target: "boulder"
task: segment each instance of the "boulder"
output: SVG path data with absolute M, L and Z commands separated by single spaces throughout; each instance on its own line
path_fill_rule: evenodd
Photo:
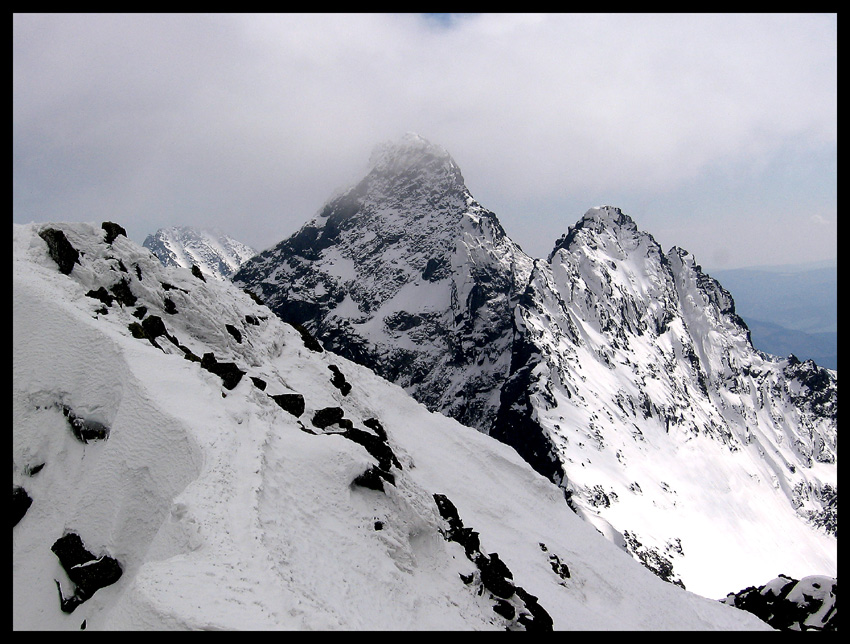
M 23 487 L 13 484 L 13 516 L 12 514 L 13 527 L 19 523 L 28 510 L 32 503 L 32 499 L 31 498 Z
M 234 389 L 241 379 L 245 372 L 237 367 L 236 363 L 230 362 L 218 362 L 213 353 L 209 352 L 204 354 L 201 360 L 201 367 L 217 375 L 222 379 L 224 387 L 229 390 Z
M 105 241 L 108 244 L 112 244 L 115 239 L 120 235 L 127 236 L 124 228 L 118 224 L 106 221 L 107 222 L 102 222 L 101 228 L 106 232 Z
M 55 541 L 51 549 L 56 556 L 75 588 L 73 595 L 65 597 L 57 580 L 60 598 L 60 606 L 63 612 L 70 613 L 78 606 L 89 599 L 97 590 L 117 582 L 123 574 L 123 569 L 119 561 L 109 556 L 104 555 L 97 557 L 88 550 L 84 545 L 81 538 L 76 533 L 70 532 Z
M 300 417 L 305 412 L 305 401 L 303 395 L 296 393 L 284 394 L 272 395 L 271 398 L 283 409 L 296 417 Z
M 69 242 L 62 231 L 52 228 L 48 228 L 41 231 L 39 235 L 47 244 L 50 257 L 55 261 L 59 268 L 60 272 L 67 275 L 71 273 L 74 264 L 79 264 L 79 253 Z

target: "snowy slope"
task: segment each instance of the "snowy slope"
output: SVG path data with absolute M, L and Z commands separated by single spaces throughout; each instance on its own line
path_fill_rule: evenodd
M 329 349 L 370 368 L 399 385 L 433 411 L 439 411 L 513 446 L 534 469 L 562 487 L 574 509 L 663 578 L 716 598 L 784 572 L 798 577 L 836 574 L 837 418 L 837 374 L 811 363 L 772 357 L 755 350 L 730 294 L 679 247 L 666 252 L 617 207 L 595 207 L 560 237 L 548 259 L 530 259 L 505 233 L 495 215 L 473 199 L 453 158 L 444 150 L 413 134 L 377 149 L 370 170 L 360 183 L 328 202 L 298 233 L 245 263 L 233 281 L 255 292 L 283 319 L 304 325 Z
M 257 253 L 254 249 L 234 239 L 218 229 L 207 230 L 184 226 L 173 226 L 161 229 L 146 238 L 143 245 L 154 253 L 164 265 L 190 268 L 194 265 L 198 266 L 203 275 L 212 277 L 219 280 L 229 279 L 245 261 Z
M 494 629 L 553 626 L 558 629 L 767 629 L 751 614 L 663 583 L 567 509 L 560 490 L 528 467 L 510 448 L 416 403 L 397 386 L 340 357 L 323 351 L 230 283 L 196 279 L 187 269 L 163 267 L 150 253 L 110 227 L 76 224 L 13 226 L 13 482 L 32 500 L 13 529 L 13 628 L 38 630 L 161 629 Z M 70 539 L 77 534 L 86 553 L 65 569 L 51 548 Z M 104 561 L 120 566 L 120 578 L 102 587 L 93 586 Z M 60 611 L 60 597 L 82 600 L 71 612 Z M 319 420 L 337 407 L 345 417 Z

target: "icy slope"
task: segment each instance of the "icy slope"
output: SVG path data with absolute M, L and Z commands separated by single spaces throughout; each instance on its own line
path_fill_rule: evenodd
M 257 253 L 254 249 L 236 240 L 219 230 L 204 230 L 186 226 L 174 226 L 161 229 L 146 238 L 143 245 L 154 253 L 164 265 L 190 268 L 194 265 L 198 266 L 202 274 L 220 280 L 229 279 L 245 261 Z
M 58 224 L 13 226 L 13 486 L 20 486 L 31 502 L 13 528 L 13 628 L 18 629 L 496 629 L 528 627 L 566 629 L 766 629 L 766 625 L 751 614 L 663 583 L 568 510 L 559 489 L 529 468 L 512 449 L 417 404 L 399 388 L 338 356 L 309 348 L 313 343 L 229 283 L 197 279 L 187 269 L 167 268 L 111 226 Z M 79 563 L 60 564 L 58 546 L 78 538 Z M 99 576 L 105 562 L 119 566 L 120 578 Z M 70 612 L 60 610 L 60 597 L 77 599 Z

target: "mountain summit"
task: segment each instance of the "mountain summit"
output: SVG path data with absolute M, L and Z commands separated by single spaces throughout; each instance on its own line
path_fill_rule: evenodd
M 373 156 L 371 171 L 355 186 L 331 200 L 292 237 L 245 263 L 233 280 L 261 297 L 281 318 L 306 327 L 328 348 L 399 384 L 422 403 L 511 445 L 535 469 L 561 487 L 571 508 L 661 577 L 712 597 L 786 573 L 802 578 L 814 574 L 836 575 L 837 374 L 809 362 L 771 356 L 755 350 L 730 293 L 703 271 L 689 252 L 675 247 L 666 252 L 624 212 L 608 205 L 591 209 L 559 238 L 547 259 L 532 259 L 506 235 L 496 216 L 472 197 L 456 164 L 444 150 L 410 134 L 399 143 L 382 146 Z
M 248 261 L 234 277 L 234 282 L 255 292 L 284 320 L 303 325 L 322 339 L 325 347 L 362 364 L 402 386 L 429 407 L 485 431 L 495 418 L 499 384 L 508 374 L 514 309 L 531 271 L 532 261 L 505 233 L 494 214 L 480 205 L 465 187 L 459 168 L 447 153 L 417 136 L 409 135 L 398 144 L 385 144 L 373 153 L 371 170 L 357 185 L 327 203 L 316 216 L 291 237 Z

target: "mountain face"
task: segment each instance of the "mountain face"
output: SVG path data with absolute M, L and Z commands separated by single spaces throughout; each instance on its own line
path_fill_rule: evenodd
M 594 207 L 562 236 L 547 259 L 532 259 L 508 238 L 495 216 L 472 198 L 453 159 L 444 151 L 415 135 L 376 151 L 370 172 L 359 184 L 332 200 L 296 234 L 244 264 L 233 281 L 257 294 L 283 319 L 304 326 L 330 349 L 399 384 L 420 402 L 512 446 L 534 469 L 561 487 L 571 508 L 662 578 L 716 598 L 782 571 L 797 575 L 836 574 L 837 374 L 808 362 L 770 356 L 754 349 L 729 292 L 705 273 L 688 252 L 677 247 L 666 252 L 617 207 Z
M 387 145 L 374 152 L 369 173 L 359 184 L 332 200 L 294 235 L 250 260 L 234 277 L 236 283 L 252 289 L 280 318 L 307 327 L 328 349 L 357 362 L 400 385 L 427 406 L 484 431 L 495 421 L 500 385 L 509 372 L 514 308 L 524 289 L 533 261 L 507 237 L 496 217 L 473 199 L 454 160 L 443 150 L 412 134 L 400 145 Z
M 239 266 L 256 253 L 254 249 L 234 239 L 217 229 L 205 230 L 184 226 L 175 226 L 161 229 L 146 238 L 143 245 L 154 253 L 165 266 L 177 266 L 190 269 L 194 265 L 198 267 L 203 275 L 220 280 L 229 279 L 238 270 Z
M 749 612 L 686 591 L 658 579 L 569 510 L 559 488 L 532 470 L 511 448 L 418 404 L 401 389 L 351 361 L 324 350 L 302 329 L 291 326 L 228 281 L 206 280 L 181 267 L 165 267 L 146 250 L 130 241 L 120 226 L 106 222 L 13 226 L 13 628 L 20 630 L 246 630 L 296 629 L 641 630 L 768 630 L 769 626 Z

